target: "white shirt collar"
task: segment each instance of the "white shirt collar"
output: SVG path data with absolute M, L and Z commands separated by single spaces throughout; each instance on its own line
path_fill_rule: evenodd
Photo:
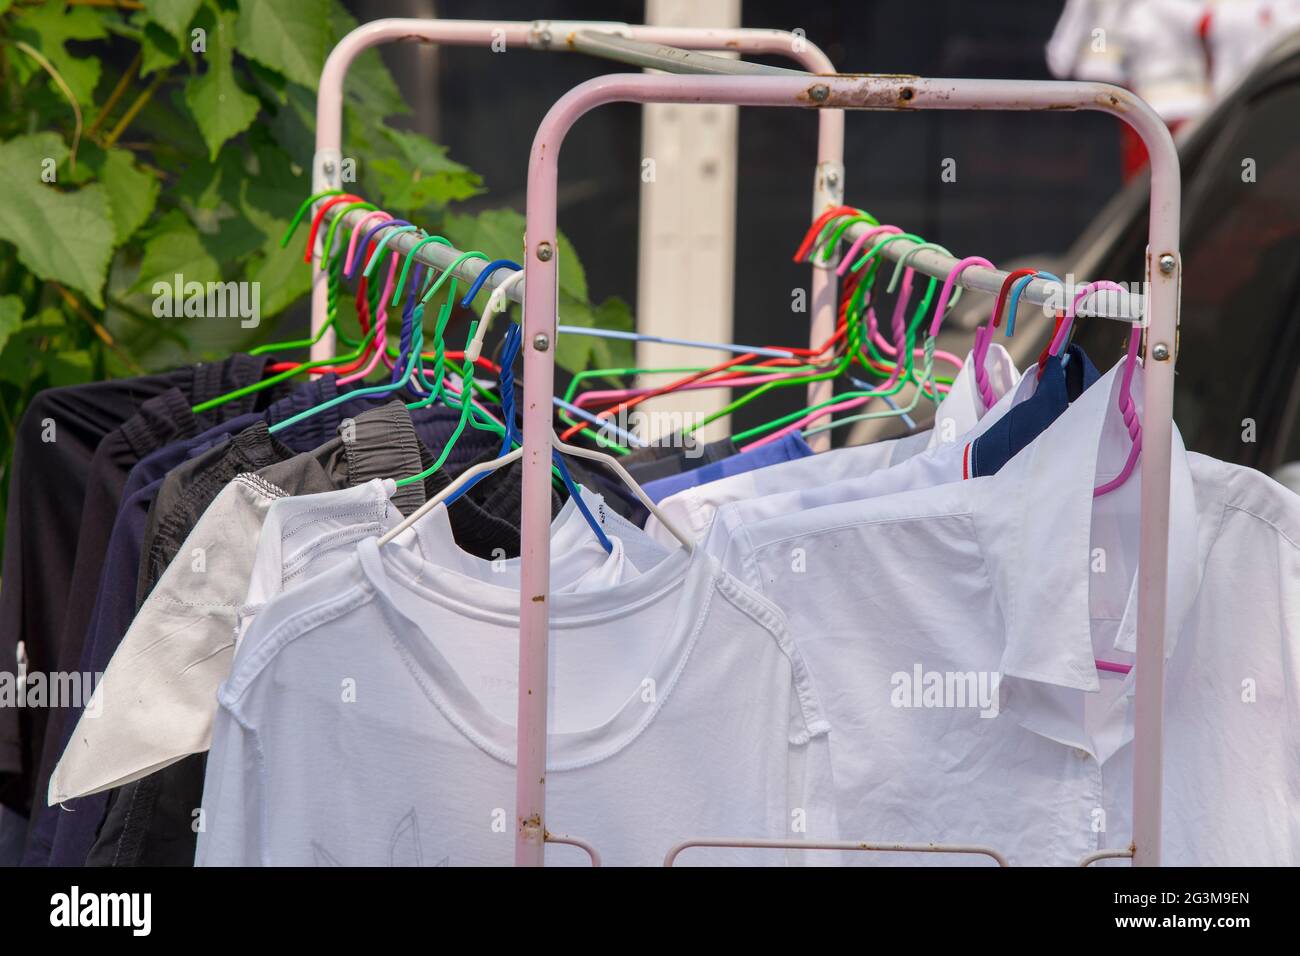
M 980 395 L 975 376 L 973 351 L 968 353 L 948 392 L 936 407 L 933 427 L 926 448 L 959 440 L 982 419 L 988 410 Z M 1002 345 L 992 342 L 985 356 L 985 366 L 994 395 L 1001 399 L 1015 389 L 1021 378 L 1010 355 Z
M 1006 644 L 1000 668 L 1004 675 L 1088 691 L 1099 690 L 1092 636 L 1090 592 L 1094 556 L 1092 550 L 1093 488 L 1119 472 L 1131 442 L 1117 409 L 1121 362 L 1082 395 L 1048 428 L 980 488 L 980 532 L 1006 620 Z M 1178 629 L 1195 596 L 1200 574 L 1196 510 L 1186 453 L 1174 428 L 1171 491 L 1170 591 L 1167 618 L 1166 654 L 1172 653 Z M 1137 506 L 1140 477 L 1137 470 L 1103 507 L 1141 521 Z M 1132 651 L 1136 587 L 1133 583 L 1115 647 Z M 1141 409 L 1141 369 L 1134 376 L 1132 394 Z

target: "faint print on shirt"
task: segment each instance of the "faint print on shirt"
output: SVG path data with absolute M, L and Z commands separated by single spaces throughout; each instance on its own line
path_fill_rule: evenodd
M 948 709 L 970 708 L 979 710 L 980 718 L 998 717 L 1000 698 L 999 692 L 1001 677 L 1000 672 L 978 671 L 926 671 L 920 663 L 915 663 L 911 672 L 898 671 L 891 674 L 891 705 L 897 708 Z
M 390 839 L 389 856 L 389 865 L 393 867 L 418 867 L 424 865 L 419 833 L 418 818 L 413 808 L 398 820 Z M 322 867 L 339 867 L 349 865 L 341 861 L 318 841 L 313 840 L 311 844 L 313 853 L 314 865 Z M 450 865 L 448 856 L 444 856 L 431 865 L 435 867 L 446 867 Z

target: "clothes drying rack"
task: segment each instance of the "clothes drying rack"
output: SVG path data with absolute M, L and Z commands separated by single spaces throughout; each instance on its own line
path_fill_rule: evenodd
M 833 114 L 845 109 L 887 111 L 996 109 L 1018 111 L 1094 110 L 1109 113 L 1128 123 L 1146 144 L 1151 163 L 1150 221 L 1146 265 L 1148 297 L 1127 299 L 1119 316 L 1095 306 L 1089 313 L 1126 322 L 1142 315 L 1145 388 L 1141 474 L 1134 752 L 1133 841 L 1128 849 L 1108 849 L 1087 856 L 1081 866 L 1106 858 L 1131 857 L 1135 865 L 1160 864 L 1164 656 L 1173 382 L 1181 274 L 1179 238 L 1180 183 L 1177 153 L 1167 128 L 1150 107 L 1130 92 L 1106 84 L 1051 81 L 931 79 L 893 75 L 629 75 L 598 77 L 571 90 L 550 109 L 536 134 L 529 162 L 524 291 L 511 297 L 534 303 L 524 314 L 524 374 L 533 386 L 524 407 L 521 553 L 519 690 L 515 860 L 517 865 L 543 865 L 546 842 L 583 847 L 598 864 L 599 852 L 579 837 L 550 834 L 544 825 L 547 724 L 551 405 L 535 397 L 553 392 L 558 291 L 556 213 L 559 149 L 570 127 L 584 114 L 605 103 L 697 103 L 810 108 Z M 1005 864 L 996 848 L 946 844 L 909 845 L 847 841 L 822 843 L 722 837 L 686 838 L 668 853 L 666 865 L 692 847 L 753 847 L 983 854 Z M 1007 273 L 975 266 L 960 273 L 958 284 L 972 291 L 996 292 Z M 908 260 L 919 272 L 945 279 L 957 261 L 941 254 L 920 254 Z M 415 256 L 435 268 L 446 267 L 459 251 L 428 243 Z M 1036 279 L 1024 292 L 1031 302 L 1059 301 L 1060 284 Z M 472 280 L 480 270 L 467 261 L 455 270 L 460 277 Z
M 513 49 L 582 53 L 626 63 L 627 49 L 610 45 L 611 39 L 618 38 L 652 50 L 649 65 L 674 73 L 700 70 L 781 72 L 769 67 L 722 58 L 707 66 L 694 65 L 685 50 L 709 50 L 786 57 L 814 73 L 835 73 L 834 66 L 823 51 L 800 34 L 774 29 L 670 27 L 599 21 L 505 21 L 390 18 L 367 23 L 349 32 L 331 51 L 322 70 L 317 105 L 315 154 L 312 165 L 312 194 L 342 187 L 342 128 L 344 79 L 357 56 L 373 46 L 396 42 L 420 42 L 450 46 L 478 47 L 508 52 Z M 834 108 L 820 114 L 812 209 L 813 219 L 842 202 L 844 183 L 844 113 Z M 836 322 L 837 284 L 833 262 L 813 263 L 809 303 L 811 340 L 818 343 L 831 337 Z M 312 295 L 312 332 L 324 325 L 327 308 L 327 281 L 322 269 L 319 243 L 313 258 Z M 311 359 L 327 359 L 335 354 L 334 333 L 329 329 L 312 348 Z M 809 405 L 831 398 L 832 383 L 820 381 L 809 384 Z M 471 259 L 456 273 L 472 281 L 483 266 Z M 829 447 L 829 436 L 813 436 L 812 445 L 820 450 Z M 507 276 L 497 274 L 486 283 L 489 292 Z M 405 252 L 405 242 L 392 245 Z

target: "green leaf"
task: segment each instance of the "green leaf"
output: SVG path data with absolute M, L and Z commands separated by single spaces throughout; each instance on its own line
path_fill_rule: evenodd
M 239 0 L 239 14 L 237 30 L 238 49 L 241 54 L 312 90 L 316 88 L 330 42 L 329 0 L 297 0 L 293 3 L 286 3 L 281 0 Z
M 91 355 L 87 350 L 53 350 L 45 353 L 44 365 L 52 387 L 65 387 L 89 382 L 94 378 Z
M 246 274 L 248 280 L 260 283 L 260 314 L 263 319 L 276 315 L 308 293 L 311 286 L 311 267 L 303 261 L 300 244 L 290 243 L 285 249 L 279 246 L 279 237 L 288 226 L 288 219 L 279 222 L 277 233 L 267 237 L 258 254 L 254 257 Z
M 186 32 L 203 0 L 145 0 L 145 9 L 150 19 L 179 41 L 185 39 Z
M 410 110 L 391 75 L 385 66 L 377 50 L 371 48 L 358 56 L 349 69 L 345 93 L 347 99 L 358 107 L 363 115 L 377 122 L 388 116 L 409 114 Z M 331 46 L 357 27 L 358 23 L 338 0 L 331 0 L 329 18 Z
M 115 230 L 115 245 L 120 245 L 130 238 L 151 215 L 160 191 L 160 184 L 154 176 L 136 167 L 132 154 L 125 150 L 113 149 L 106 154 L 96 170 L 98 178 L 107 191 Z
M 207 52 L 201 57 L 207 61 L 207 69 L 202 75 L 191 77 L 186 83 L 184 97 L 208 147 L 210 158 L 215 159 L 221 147 L 228 140 L 248 128 L 260 110 L 258 98 L 247 93 L 237 84 L 233 68 L 234 14 L 222 11 L 213 19 L 210 9 L 204 8 L 205 20 L 212 24 L 207 37 Z
M 448 214 L 445 221 L 446 236 L 461 250 L 478 249 L 494 258 L 503 257 L 524 263 L 522 246 L 525 224 L 525 217 L 514 209 L 503 208 L 481 212 L 476 215 Z M 575 250 L 564 235 L 559 234 L 559 290 L 580 302 L 587 302 L 588 292 L 584 271 Z
M 84 293 L 96 307 L 103 307 L 101 295 L 114 245 L 114 228 L 111 205 L 106 191 L 100 184 L 89 185 L 74 192 L 62 192 L 41 179 L 43 157 L 58 160 L 67 154 L 66 147 L 57 135 L 48 133 L 16 138 L 0 145 L 0 167 L 8 175 L 4 202 L 0 202 L 0 239 L 15 243 L 21 264 L 42 279 L 59 281 Z
M 132 291 L 150 291 L 155 282 L 173 283 L 176 275 L 181 275 L 183 282 L 201 282 L 218 281 L 221 277 L 220 266 L 205 245 L 202 236 L 188 219 L 178 210 L 171 210 L 158 224 L 145 243 L 143 261 Z
M 575 373 L 588 368 L 607 368 L 630 367 L 634 362 L 635 354 L 634 343 L 628 340 L 560 333 L 558 337 L 556 360 L 558 364 Z M 594 307 L 584 302 L 579 302 L 561 293 L 558 320 L 559 324 L 596 328 L 632 331 L 634 327 L 633 317 L 627 303 L 616 297 L 611 297 Z
M 15 295 L 0 296 L 0 353 L 3 353 L 6 343 L 22 322 L 23 310 L 22 300 Z
M 22 9 L 14 20 L 14 37 L 26 42 L 43 54 L 61 75 L 78 102 L 84 108 L 93 105 L 93 94 L 100 77 L 101 67 L 99 59 L 74 57 L 64 48 L 68 40 L 102 39 L 108 36 L 99 14 L 83 6 L 66 9 L 64 3 L 48 2 L 39 6 Z M 16 52 L 12 58 L 24 83 L 37 70 L 44 75 L 45 71 L 25 54 Z
M 253 171 L 242 179 L 238 205 L 243 214 L 265 234 L 278 238 L 296 211 L 301 200 L 310 190 L 310 180 L 305 169 L 296 165 L 289 154 L 271 143 L 265 142 L 253 148 Z
M 381 148 L 389 154 L 363 160 L 362 170 L 372 195 L 377 195 L 386 209 L 399 212 L 413 213 L 430 206 L 439 211 L 451 202 L 465 199 L 483 192 L 481 178 L 463 165 L 448 158 L 448 148 L 414 132 L 384 129 L 380 132 Z
M 52 355 L 63 349 L 71 349 L 73 345 L 64 316 L 56 308 L 46 308 L 32 319 L 19 325 L 12 333 L 8 340 L 7 346 L 0 354 L 0 381 L 23 387 L 36 380 L 44 373 Z
M 142 78 L 157 70 L 169 67 L 180 61 L 182 57 L 180 43 L 155 22 L 147 22 L 144 27 L 141 42 L 141 52 L 142 56 L 139 74 Z

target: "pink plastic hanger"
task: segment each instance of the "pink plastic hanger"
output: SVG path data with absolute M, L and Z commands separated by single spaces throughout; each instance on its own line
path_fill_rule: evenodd
M 398 259 L 395 255 L 391 259 L 381 299 L 373 318 L 376 325 L 376 333 L 373 353 L 367 363 L 360 370 L 339 378 L 337 383 L 341 385 L 366 378 L 387 354 L 387 301 L 392 292 L 395 281 Z
M 1140 455 L 1142 440 L 1140 421 L 1131 393 L 1131 386 L 1136 366 L 1142 331 L 1141 324 L 1132 324 L 1129 342 L 1117 404 L 1133 443 L 1124 467 L 1116 477 L 1094 489 L 1094 497 L 1100 497 L 1120 487 L 1133 473 Z M 1088 296 L 1103 289 L 1124 292 L 1128 291 L 1116 283 L 1106 280 L 1100 280 L 1085 285 L 1078 291 L 1066 312 L 1064 319 L 1049 348 L 1050 355 L 1058 355 L 1068 338 L 1080 303 Z

